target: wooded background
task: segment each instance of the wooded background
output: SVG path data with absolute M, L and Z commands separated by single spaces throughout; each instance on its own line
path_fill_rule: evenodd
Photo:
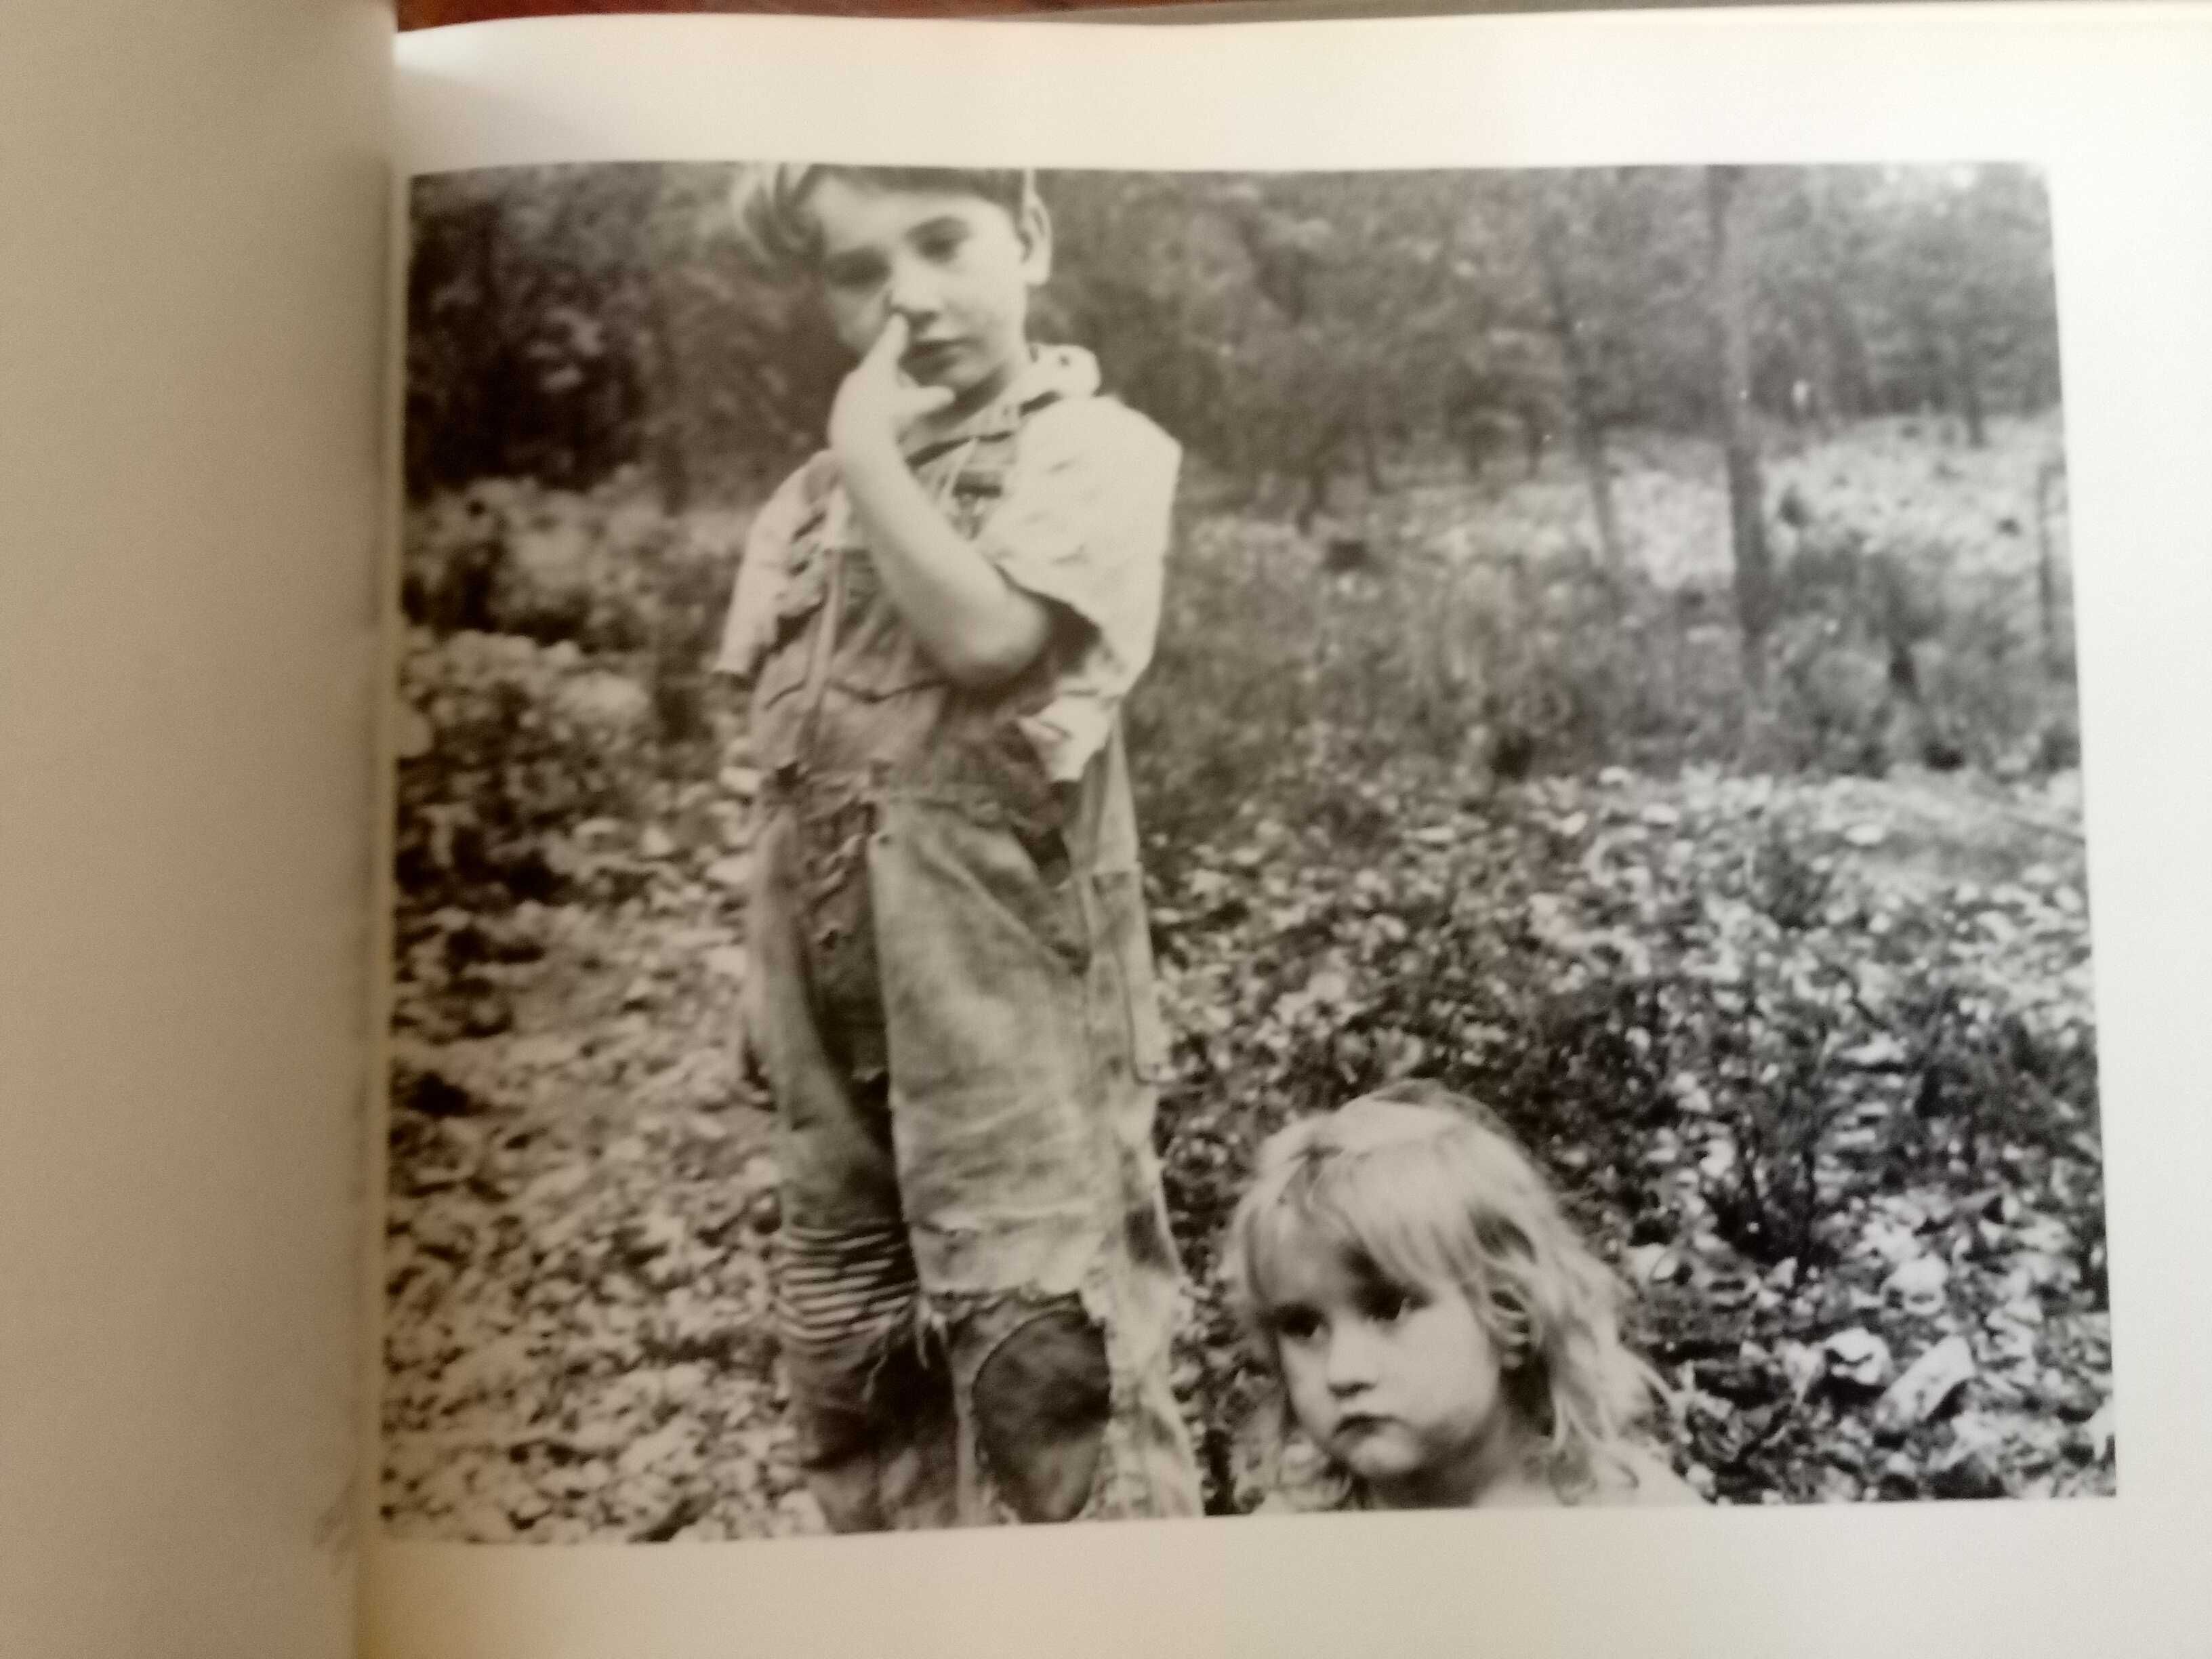
M 2046 206 L 2038 181 L 2017 167 L 1948 169 L 1607 169 L 1541 173 L 1247 176 L 1056 173 L 1042 182 L 1058 229 L 1058 271 L 1039 309 L 1038 333 L 1098 349 L 1123 396 L 1239 477 L 1295 471 L 1312 484 L 1352 454 L 1366 470 L 1441 441 L 1475 465 L 1509 434 L 1533 447 L 1562 434 L 1592 464 L 1612 426 L 1708 433 L 1729 400 L 1713 368 L 1741 334 L 1740 376 L 1753 405 L 1777 417 L 1842 420 L 1890 412 L 1957 413 L 1978 445 L 1987 412 L 2045 410 L 2059 392 Z M 815 441 L 840 362 L 800 292 L 747 267 L 727 210 L 729 169 L 640 167 L 483 171 L 421 181 L 415 218 L 408 479 L 412 492 L 495 473 L 586 487 L 628 461 L 650 464 L 668 508 L 750 494 Z
M 1041 183 L 1057 225 L 1057 274 L 1038 304 L 1037 333 L 1095 349 L 1121 396 L 1158 421 L 1248 503 L 1287 498 L 1302 531 L 1331 511 L 1348 477 L 1371 499 L 1448 457 L 1471 479 L 1518 466 L 1533 477 L 1554 447 L 1571 456 L 1589 501 L 1583 550 L 1615 580 L 1632 567 L 1608 448 L 1617 433 L 1721 441 L 1732 512 L 1733 586 L 1748 680 L 1763 683 L 1778 600 L 1759 462 L 1762 427 L 1802 436 L 1887 415 L 1953 421 L 1966 448 L 1985 448 L 1991 414 L 2039 415 L 2057 404 L 2060 385 L 2046 204 L 2039 180 L 2019 167 L 1879 169 L 1615 168 L 1540 173 L 1246 176 L 1059 173 Z M 843 363 L 808 294 L 747 264 L 728 210 L 730 169 L 640 167 L 496 170 L 419 181 L 410 279 L 406 478 L 414 499 L 490 476 L 580 491 L 636 466 L 665 514 L 757 499 L 815 444 Z M 1895 580 L 1875 600 L 1899 660 L 1926 624 Z M 1786 495 L 1777 507 L 1790 530 L 1806 529 L 1804 501 Z M 2056 612 L 2046 604 L 2047 655 L 2063 652 Z

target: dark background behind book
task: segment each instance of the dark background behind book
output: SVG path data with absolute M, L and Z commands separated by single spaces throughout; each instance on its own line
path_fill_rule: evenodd
M 803 4 L 783 0 L 397 0 L 398 21 L 405 30 L 507 19 L 591 14 L 667 13 L 790 14 L 926 17 L 1049 16 L 1077 12 L 1142 12 L 1165 21 L 1190 21 L 1218 15 L 1224 21 L 1249 19 L 1271 14 L 1316 16 L 1413 14 L 1476 13 L 1679 8 L 1684 0 L 1407 0 L 1402 3 L 1358 3 L 1356 0 L 1291 0 L 1278 6 L 1263 0 L 817 0 Z M 1706 5 L 1743 5 L 1758 0 L 1703 0 Z M 1893 3 L 1895 0 L 1839 0 L 1839 3 Z
M 968 16 L 1000 15 L 1048 15 L 1091 8 L 1066 3 L 1064 0 L 819 0 L 806 5 L 778 3 L 774 0 L 399 0 L 398 13 L 400 27 L 411 29 L 514 18 L 574 15 L 651 12 L 678 13 L 802 13 L 828 15 Z M 1157 7 L 1164 0 L 1119 0 L 1120 4 Z

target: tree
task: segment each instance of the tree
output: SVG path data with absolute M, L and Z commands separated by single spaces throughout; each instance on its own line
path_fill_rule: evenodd
M 1725 456 L 1736 597 L 1746 682 L 1755 698 L 1765 686 L 1765 642 L 1775 608 L 1771 568 L 1765 533 L 1762 482 L 1751 395 L 1752 372 L 1746 253 L 1738 225 L 1744 168 L 1713 166 L 1705 169 L 1705 182 L 1711 252 L 1716 398 Z
M 1753 266 L 1754 357 L 1773 368 L 1754 376 L 1765 406 L 1799 419 L 1851 420 L 1870 414 L 1875 407 L 1868 349 L 1859 313 L 1869 299 L 1865 253 L 1871 230 L 1865 208 L 1866 168 L 1795 168 L 1778 173 L 1750 204 L 1759 210 L 1749 238 Z
M 1056 171 L 1039 181 L 1055 222 L 1055 273 L 1036 305 L 1037 336 L 1093 347 L 1114 390 L 1255 496 L 1285 483 L 1310 518 L 1347 474 L 1378 491 L 1427 458 L 1449 453 L 1474 471 L 1510 446 L 1535 464 L 1556 433 L 1587 487 L 1594 541 L 1609 565 L 1624 557 L 1616 468 L 1623 434 L 1640 429 L 1705 435 L 1719 429 L 1709 181 L 1697 167 L 1229 175 Z M 631 465 L 671 507 L 752 500 L 814 445 L 844 360 L 805 289 L 745 264 L 729 221 L 727 164 L 501 168 L 416 181 L 410 275 L 408 484 L 417 494 L 496 475 L 581 489 Z M 2047 207 L 2040 179 L 2027 168 L 1984 166 L 1761 169 L 1746 173 L 1729 223 L 1739 248 L 1750 410 L 1853 418 L 1933 407 L 1962 417 L 1968 439 L 2004 413 L 2045 409 L 2059 392 Z
M 1526 201 L 1531 249 L 1547 314 L 1564 365 L 1568 434 L 1589 489 L 1604 568 L 1617 577 L 1624 567 L 1623 544 L 1613 504 L 1597 404 L 1597 388 L 1568 283 L 1565 262 L 1541 189 L 1532 182 Z

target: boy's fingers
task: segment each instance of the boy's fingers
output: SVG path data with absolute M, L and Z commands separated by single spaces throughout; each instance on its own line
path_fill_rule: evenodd
M 903 354 L 908 343 L 909 326 L 903 316 L 895 313 L 888 319 L 875 338 L 867 355 L 869 360 L 878 364 L 885 362 L 895 364 Z

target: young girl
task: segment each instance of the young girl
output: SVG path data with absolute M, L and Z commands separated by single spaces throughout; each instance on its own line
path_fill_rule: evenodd
M 1278 1132 L 1261 1150 L 1257 1176 L 1232 1219 L 1224 1272 L 1251 1341 L 1279 1382 L 1289 1421 L 1318 1452 L 1322 1468 L 1301 1480 L 1282 1456 L 1267 1509 L 1467 1507 L 1587 1502 L 1696 1503 L 1697 1496 L 1633 1431 L 1656 1391 L 1656 1377 L 1622 1343 L 1620 1285 L 1574 1231 L 1532 1164 L 1488 1109 L 1429 1085 L 1370 1095 Z

